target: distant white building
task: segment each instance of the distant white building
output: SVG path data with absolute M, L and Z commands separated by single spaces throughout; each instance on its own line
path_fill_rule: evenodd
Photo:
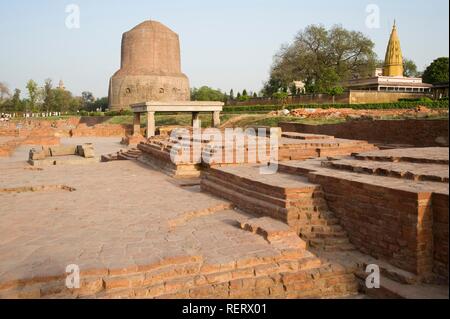
M 360 90 L 379 91 L 396 92 L 419 93 L 430 93 L 433 86 L 431 84 L 423 83 L 422 78 L 412 77 L 407 77 L 403 76 L 403 57 L 400 45 L 400 41 L 397 32 L 396 25 L 394 24 L 386 52 L 384 67 L 375 69 L 371 77 L 366 78 L 354 79 L 347 82 L 345 86 L 351 90 Z
M 302 81 L 293 81 L 293 83 L 296 89 L 296 92 L 290 92 L 293 93 L 306 93 L 305 83 Z

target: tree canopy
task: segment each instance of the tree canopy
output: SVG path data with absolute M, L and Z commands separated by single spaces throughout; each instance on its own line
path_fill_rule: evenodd
M 417 67 L 414 61 L 406 58 L 404 58 L 403 63 L 404 70 L 403 75 L 406 77 L 415 77 L 420 76 L 420 72 L 418 72 Z
M 10 92 L 8 86 L 4 83 L 0 82 L 0 102 L 4 99 L 9 98 L 10 96 Z
M 424 72 L 422 77 L 424 82 L 431 84 L 444 83 L 449 81 L 449 57 L 441 57 L 436 59 L 428 66 Z
M 280 50 L 275 56 L 268 82 L 264 86 L 263 92 L 267 97 L 280 90 L 286 91 L 292 81 L 297 80 L 304 81 L 309 92 L 325 92 L 344 81 L 354 78 L 364 77 L 370 75 L 376 63 L 376 55 L 373 50 L 374 44 L 370 39 L 360 32 L 347 30 L 338 24 L 328 30 L 322 25 L 311 25 L 297 34 L 292 44 L 282 46 Z
M 225 94 L 218 90 L 213 89 L 207 86 L 203 86 L 199 88 L 192 88 L 191 91 L 191 99 L 194 101 L 224 101 L 225 99 Z
M 74 96 L 70 91 L 60 88 L 54 88 L 51 79 L 46 79 L 41 87 L 33 80 L 29 80 L 26 84 L 26 94 L 22 94 L 21 89 L 15 89 L 12 95 L 5 83 L 0 83 L 0 111 L 5 112 L 75 112 L 80 110 L 93 111 L 100 110 L 104 111 L 108 106 L 108 97 L 96 99 L 91 92 L 83 92 L 81 97 Z M 24 99 L 21 95 L 25 95 Z

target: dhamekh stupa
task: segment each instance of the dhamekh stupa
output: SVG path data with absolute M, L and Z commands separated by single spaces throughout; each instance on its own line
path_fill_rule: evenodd
M 149 20 L 138 25 L 129 31 L 124 33 L 122 37 L 121 54 L 121 68 L 110 78 L 109 91 L 109 109 L 114 110 L 129 109 L 130 104 L 139 103 L 143 101 L 188 101 L 190 97 L 189 81 L 186 75 L 181 72 L 180 49 L 179 36 L 166 26 L 156 21 Z

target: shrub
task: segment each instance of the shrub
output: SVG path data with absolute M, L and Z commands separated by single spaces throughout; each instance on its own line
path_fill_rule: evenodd
M 133 112 L 130 110 L 121 110 L 119 111 L 110 111 L 105 113 L 105 116 L 112 116 L 110 117 L 117 116 L 129 116 L 133 115 Z
M 291 110 L 301 108 L 321 108 L 325 109 L 332 108 L 341 108 L 364 109 L 403 109 L 414 108 L 418 106 L 424 106 L 430 108 L 448 108 L 449 106 L 448 99 L 435 101 L 421 100 L 416 101 L 402 101 L 390 103 L 366 104 L 299 104 L 286 106 L 287 109 Z M 283 105 L 254 105 L 252 106 L 230 106 L 224 107 L 224 112 L 227 113 L 264 112 L 268 112 L 282 109 Z

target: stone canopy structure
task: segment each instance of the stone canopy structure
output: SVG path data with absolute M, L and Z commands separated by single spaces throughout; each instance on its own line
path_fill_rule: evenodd
M 177 34 L 159 22 L 149 20 L 142 23 L 123 34 L 121 52 L 121 68 L 110 78 L 109 91 L 109 109 L 114 110 L 128 109 L 131 104 L 147 101 L 188 101 L 190 97 L 189 81 L 186 75 L 181 72 L 180 51 L 179 38 Z

